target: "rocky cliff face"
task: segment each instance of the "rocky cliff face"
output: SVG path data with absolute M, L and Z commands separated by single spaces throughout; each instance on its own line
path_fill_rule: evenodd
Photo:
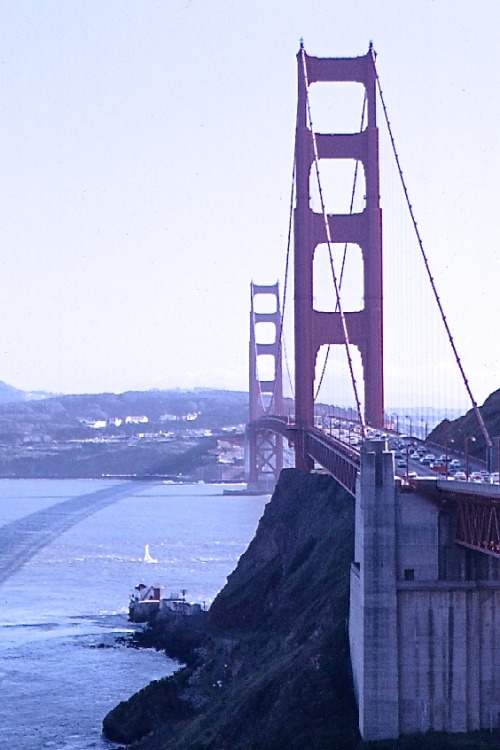
M 172 653 L 181 653 L 190 644 L 189 665 L 171 678 L 155 683 L 115 709 L 104 719 L 105 735 L 119 742 L 137 742 L 132 746 L 144 750 L 276 750 L 354 748 L 358 740 L 357 719 L 350 674 L 347 632 L 349 570 L 353 552 L 354 500 L 329 476 L 285 469 L 259 524 L 257 534 L 212 606 L 205 622 L 192 625 L 196 632 L 173 632 L 171 624 L 158 621 L 147 636 Z

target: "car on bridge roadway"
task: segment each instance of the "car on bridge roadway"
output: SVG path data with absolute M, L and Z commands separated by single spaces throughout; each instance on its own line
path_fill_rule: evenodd
M 432 462 L 431 461 L 430 468 L 434 471 L 439 473 L 443 473 L 447 471 L 447 467 L 445 463 L 441 461 L 437 460 L 436 460 Z
M 482 483 L 483 481 L 483 475 L 479 472 L 472 472 L 469 477 L 469 481 L 478 483 Z

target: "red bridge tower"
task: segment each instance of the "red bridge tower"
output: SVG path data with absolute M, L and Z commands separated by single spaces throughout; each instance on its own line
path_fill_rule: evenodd
M 247 432 L 248 448 L 247 452 L 249 464 L 247 468 L 248 483 L 251 488 L 273 489 L 283 465 L 283 437 L 274 432 L 264 429 L 257 429 L 253 423 L 265 414 L 283 415 L 282 365 L 281 344 L 281 318 L 278 283 L 271 285 L 257 285 L 251 282 L 251 291 L 249 366 L 250 377 L 249 388 L 249 424 Z M 258 359 L 266 356 L 271 365 L 266 368 L 266 374 L 271 376 L 267 379 L 262 379 L 259 375 Z M 272 340 L 265 343 L 259 341 L 259 324 L 267 324 L 267 328 L 272 331 L 274 335 L 265 337 Z M 257 295 L 268 298 L 267 312 L 256 311 L 255 299 Z
M 376 123 L 376 76 L 372 48 L 365 56 L 356 58 L 318 58 L 307 56 L 302 46 L 298 54 L 298 100 L 296 134 L 296 173 L 297 195 L 294 219 L 295 233 L 294 266 L 295 312 L 295 410 L 298 428 L 311 428 L 314 423 L 314 384 L 317 353 L 323 344 L 345 344 L 340 312 L 321 312 L 313 308 L 313 261 L 316 246 L 327 241 L 324 215 L 313 212 L 310 203 L 310 175 L 314 160 L 313 136 L 307 122 L 308 85 L 317 82 L 359 82 L 365 86 L 367 101 L 367 126 L 362 132 L 349 134 L 314 134 L 319 159 L 352 159 L 360 161 L 364 168 L 366 188 L 366 203 L 363 212 L 346 215 L 327 215 L 332 243 L 355 243 L 362 249 L 364 308 L 358 311 L 344 313 L 349 342 L 356 345 L 360 351 L 364 376 L 364 411 L 366 423 L 382 428 L 384 420 L 383 385 L 382 278 L 382 241 L 379 187 L 378 131 Z M 297 451 L 297 466 L 311 468 L 309 458 Z

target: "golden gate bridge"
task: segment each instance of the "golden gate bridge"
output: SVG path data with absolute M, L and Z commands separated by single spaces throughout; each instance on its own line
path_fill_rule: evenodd
M 418 416 L 408 408 L 402 413 L 407 436 L 400 435 L 398 414 L 385 408 L 387 374 L 409 364 L 417 374 L 427 376 L 431 390 L 436 391 L 443 345 L 447 346 L 477 422 L 477 433 L 485 444 L 488 470 L 499 462 L 499 439 L 491 439 L 467 379 L 422 242 L 392 134 L 372 46 L 363 57 L 319 59 L 307 55 L 302 43 L 298 55 L 298 96 L 293 183 L 283 301 L 281 306 L 278 285 L 251 285 L 250 338 L 250 420 L 247 431 L 249 485 L 271 478 L 274 482 L 284 463 L 284 446 L 292 446 L 297 469 L 327 471 L 354 499 L 354 547 L 350 573 L 349 648 L 362 739 L 375 740 L 428 731 L 464 732 L 483 728 L 500 728 L 499 636 L 496 620 L 500 599 L 500 486 L 449 480 L 447 459 L 445 477 L 409 476 L 409 446 L 416 447 Z M 377 114 L 377 100 L 381 104 L 407 210 L 427 283 L 412 284 L 422 296 L 429 290 L 445 337 L 439 348 L 425 347 L 425 360 L 407 335 L 395 366 L 383 347 L 388 323 L 395 311 L 383 296 L 384 265 Z M 314 125 L 310 89 L 325 84 L 355 83 L 364 89 L 360 130 L 355 132 L 318 132 Z M 340 348 L 352 399 L 347 403 L 338 384 L 333 396 L 348 428 L 333 434 L 334 406 L 327 404 L 328 431 L 316 413 L 331 350 Z M 330 209 L 322 179 L 323 165 L 347 160 L 355 162 L 355 179 L 347 214 Z M 357 246 L 361 293 L 357 306 L 345 305 L 344 275 Z M 287 353 L 285 317 L 288 288 L 288 257 L 293 232 L 293 358 Z M 315 260 L 321 249 L 333 293 L 331 306 L 319 310 L 316 277 L 321 275 Z M 406 472 L 395 477 L 395 454 L 388 449 L 389 437 L 406 446 Z M 283 371 L 289 372 L 293 360 L 292 399 L 283 395 Z M 429 337 L 430 307 L 425 306 L 417 325 Z M 446 395 L 452 390 L 449 371 L 444 370 Z M 467 434 L 464 444 L 468 472 L 468 445 L 474 436 Z M 356 190 L 356 178 L 363 172 L 362 191 Z M 418 388 L 405 398 L 423 399 Z M 320 350 L 326 347 L 326 355 L 318 368 Z M 270 302 L 265 309 L 257 304 L 260 298 Z M 265 374 L 258 361 L 263 359 L 268 362 Z M 267 330 L 267 340 L 261 340 L 260 329 Z M 401 254 L 402 240 L 394 233 Z M 400 281 L 402 268 L 392 278 Z M 415 388 L 408 377 L 407 388 Z
M 320 465 L 354 496 L 360 467 L 360 448 L 352 444 L 351 434 L 334 436 L 331 427 L 335 411 L 354 428 L 362 442 L 374 434 L 398 434 L 401 426 L 411 439 L 426 436 L 428 419 L 405 406 L 401 415 L 385 408 L 386 376 L 405 362 L 409 371 L 429 381 L 424 390 L 406 375 L 401 379 L 407 382 L 406 398 L 425 400 L 431 390 L 440 389 L 447 397 L 454 388 L 449 368 L 441 368 L 444 348 L 449 352 L 462 388 L 474 413 L 485 445 L 487 469 L 498 469 L 499 457 L 498 438 L 491 439 L 465 373 L 430 265 L 406 185 L 376 65 L 376 55 L 371 44 L 365 56 L 350 58 L 318 58 L 307 55 L 302 42 L 298 54 L 298 92 L 295 148 L 283 300 L 280 296 L 279 284 L 263 285 L 251 284 L 249 368 L 248 482 L 251 487 L 269 479 L 275 481 L 284 465 L 287 445 L 293 448 L 295 467 L 310 470 Z M 389 296 L 383 285 L 384 272 L 383 231 L 391 237 L 395 230 L 382 221 L 379 129 L 376 119 L 381 110 L 388 150 L 392 153 L 401 204 L 407 212 L 420 273 L 410 271 L 410 287 L 424 302 L 422 311 L 412 313 L 418 332 L 434 310 L 442 332 L 437 347 L 430 341 L 422 354 L 407 331 L 397 347 L 387 347 L 387 330 L 396 311 L 387 314 Z M 436 478 L 432 496 L 436 502 L 457 508 L 456 542 L 492 555 L 500 555 L 500 486 L 470 487 Z M 359 128 L 351 132 L 332 132 L 314 127 L 314 87 L 353 85 L 362 90 Z M 321 176 L 338 162 L 355 164 L 347 211 L 339 214 L 329 209 L 328 188 Z M 337 377 L 343 366 L 340 386 L 332 392 L 338 406 L 322 405 L 323 422 L 317 418 L 319 398 L 327 380 L 328 365 L 334 360 Z M 289 297 L 292 236 L 293 240 L 293 345 L 285 340 L 287 302 Z M 358 303 L 345 305 L 347 268 L 353 256 Z M 329 309 L 318 309 L 320 288 L 327 278 L 330 286 Z M 409 478 L 407 470 L 405 480 L 415 491 L 429 494 L 429 483 Z M 407 264 L 402 238 L 392 239 Z M 284 397 L 285 372 L 289 377 L 291 397 Z M 384 359 L 384 345 L 398 362 Z M 325 416 L 330 420 L 330 431 L 323 429 Z M 340 349 L 343 365 L 334 353 Z M 347 384 L 351 393 L 346 401 Z

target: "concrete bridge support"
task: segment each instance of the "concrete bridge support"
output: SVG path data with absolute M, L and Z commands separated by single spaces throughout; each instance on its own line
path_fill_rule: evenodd
M 364 447 L 356 498 L 355 560 L 351 570 L 351 599 L 349 632 L 354 683 L 359 709 L 360 732 L 365 740 L 374 740 L 427 731 L 461 732 L 500 728 L 500 613 L 500 559 L 454 544 L 454 510 L 411 490 L 394 477 L 392 454 L 385 451 L 380 441 L 371 441 Z
M 361 470 L 357 481 L 355 528 L 355 559 L 351 573 L 351 595 L 349 632 L 354 683 L 359 711 L 359 724 L 362 737 L 368 739 L 397 738 L 399 734 L 398 652 L 395 529 L 395 490 L 393 453 L 384 450 L 384 441 L 367 441 L 361 455 Z

